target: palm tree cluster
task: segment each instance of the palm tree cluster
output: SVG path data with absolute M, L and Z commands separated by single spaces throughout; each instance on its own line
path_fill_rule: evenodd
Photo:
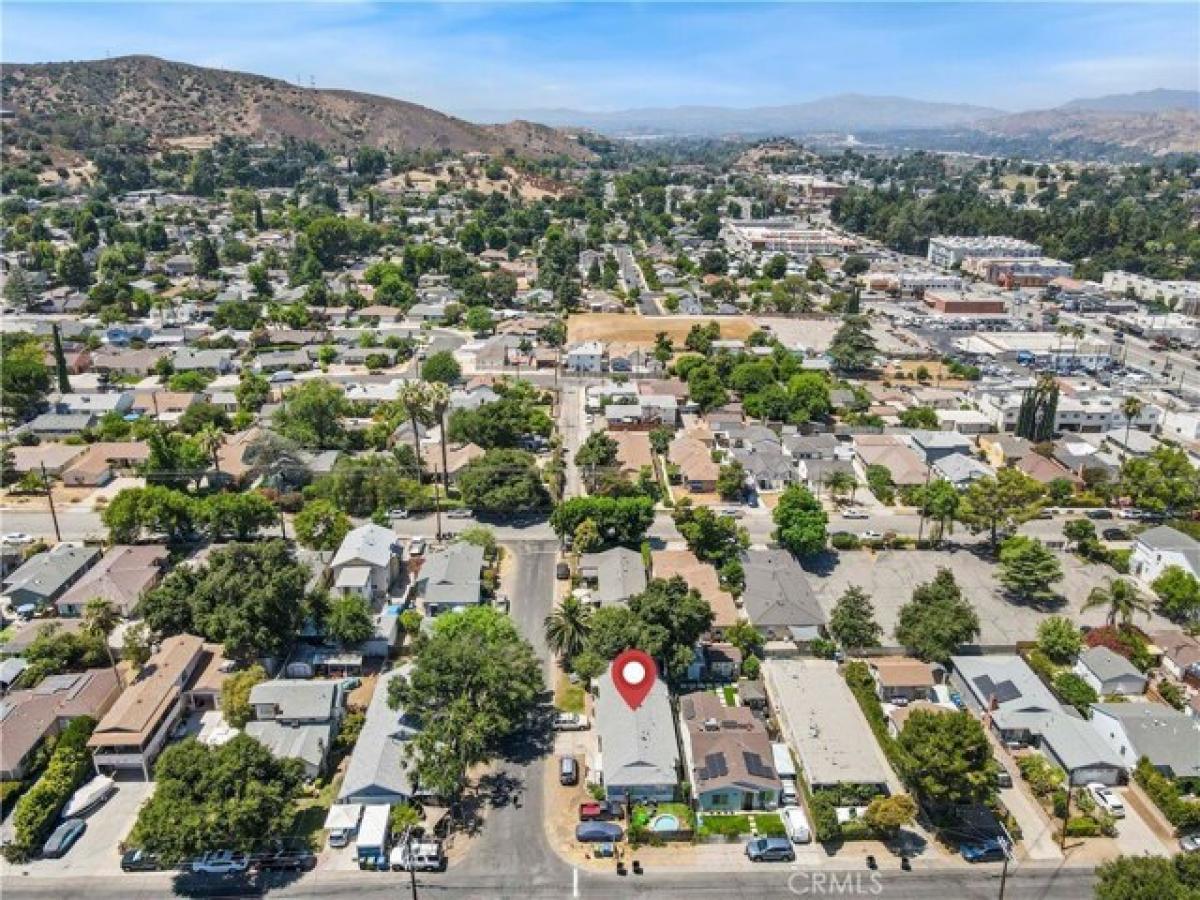
M 544 624 L 547 643 L 552 652 L 561 657 L 565 665 L 583 649 L 589 634 L 592 608 L 573 595 L 568 595 L 551 614 L 545 618 Z

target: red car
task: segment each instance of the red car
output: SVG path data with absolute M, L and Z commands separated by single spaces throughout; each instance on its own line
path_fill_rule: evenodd
M 579 804 L 579 817 L 581 821 L 600 821 L 612 818 L 616 815 L 613 805 L 606 801 L 592 801 Z

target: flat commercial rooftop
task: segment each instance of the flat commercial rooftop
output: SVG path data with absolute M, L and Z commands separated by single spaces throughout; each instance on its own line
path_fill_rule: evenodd
M 893 793 L 902 790 L 855 699 L 833 661 L 808 659 L 768 659 L 762 667 L 768 695 L 779 719 L 783 735 L 799 756 L 808 782 L 813 786 L 829 786 L 841 783 L 886 785 Z

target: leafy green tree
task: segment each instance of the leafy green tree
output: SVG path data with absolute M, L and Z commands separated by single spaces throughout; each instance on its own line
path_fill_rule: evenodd
M 1200 612 L 1200 583 L 1191 573 L 1176 565 L 1167 566 L 1151 586 L 1159 600 L 1159 610 L 1164 616 L 1180 621 L 1192 621 Z
M 211 240 L 207 236 L 203 236 L 196 241 L 193 250 L 193 255 L 196 274 L 203 278 L 211 277 L 219 271 L 220 264 L 217 252 Z
M 446 384 L 453 384 L 461 380 L 461 368 L 450 351 L 440 351 L 429 356 L 425 361 L 421 370 L 421 378 L 428 382 L 440 382 Z
M 588 638 L 592 608 L 573 595 L 567 595 L 559 604 L 550 615 L 545 618 L 544 625 L 547 644 L 551 651 L 563 659 L 564 665 L 570 665 L 571 659 L 583 650 Z
M 969 805 L 989 802 L 995 795 L 998 785 L 999 765 L 995 760 L 987 737 L 980 722 L 965 711 L 951 713 L 916 710 L 908 717 L 897 741 L 907 758 L 909 783 L 920 797 L 932 806 L 946 808 L 952 805 Z
M 268 676 L 262 666 L 255 664 L 241 671 L 229 674 L 221 686 L 220 697 L 220 709 L 227 723 L 235 728 L 242 729 L 253 717 L 253 710 L 250 703 L 250 693 L 255 686 L 267 680 Z
M 342 389 L 334 384 L 318 379 L 313 379 L 288 391 L 285 395 L 283 404 L 274 417 L 274 425 L 281 435 L 308 449 L 319 450 L 337 449 L 345 445 L 346 435 L 342 420 L 349 413 L 349 404 Z
M 724 640 L 738 649 L 744 657 L 755 656 L 761 656 L 763 652 L 763 638 L 761 632 L 748 621 L 740 620 L 724 629 Z
M 690 369 L 686 378 L 689 392 L 689 398 L 703 411 L 707 411 L 725 404 L 728 400 L 728 394 L 720 376 L 713 366 L 705 364 Z
M 629 546 L 637 546 L 654 520 L 654 502 L 648 498 L 642 496 L 613 498 L 609 497 L 575 497 L 560 503 L 551 514 L 550 523 L 555 532 L 560 538 L 575 535 L 581 523 L 589 519 L 594 522 L 602 539 L 607 543 Z
M 77 246 L 71 246 L 58 259 L 56 271 L 59 279 L 66 285 L 82 290 L 89 286 L 91 279 L 91 275 L 82 253 Z
M 1122 855 L 1103 863 L 1096 870 L 1097 881 L 1094 893 L 1096 900 L 1193 900 L 1198 885 L 1183 883 L 1179 876 L 1178 856 L 1174 865 L 1167 857 L 1146 855 L 1136 856 Z
M 879 646 L 882 629 L 875 618 L 874 608 L 869 594 L 856 586 L 850 586 L 837 601 L 831 613 L 829 621 L 829 633 L 843 648 L 866 648 Z
M 876 796 L 870 803 L 863 817 L 864 823 L 875 833 L 887 839 L 895 837 L 903 827 L 914 821 L 917 813 L 917 806 L 912 797 L 906 794 L 898 794 L 890 796 Z
M 1062 567 L 1056 556 L 1037 539 L 1025 536 L 1013 536 L 1005 541 L 1001 547 L 999 563 L 999 579 L 1006 589 L 1018 598 L 1040 604 L 1051 603 L 1058 595 L 1053 585 L 1063 579 Z
M 476 334 L 488 334 L 494 329 L 494 320 L 491 310 L 484 306 L 471 306 L 465 314 L 464 321 L 468 328 Z
M 4 286 L 3 293 L 4 300 L 10 305 L 18 309 L 27 309 L 34 301 L 36 293 L 24 268 L 15 265 L 11 270 Z
M 304 547 L 320 550 L 336 550 L 352 527 L 349 517 L 331 501 L 326 499 L 316 499 L 306 503 L 294 519 L 294 527 L 297 539 Z
M 349 595 L 336 598 L 330 603 L 324 622 L 326 634 L 345 646 L 356 645 L 368 639 L 374 632 L 374 623 L 370 607 L 363 598 L 355 595 Z
M 121 657 L 131 664 L 135 671 L 140 669 L 151 657 L 153 650 L 152 634 L 144 622 L 135 622 L 128 626 L 123 633 Z
M 731 501 L 740 499 L 745 491 L 746 471 L 743 465 L 739 460 L 733 459 L 720 467 L 716 484 L 717 493 L 722 500 Z
M 1097 693 L 1083 678 L 1071 671 L 1061 671 L 1054 677 L 1053 684 L 1054 690 L 1063 701 L 1072 706 L 1082 715 L 1086 717 L 1090 714 L 1090 708 L 1092 704 L 1097 702 L 1099 698 Z
M 14 333 L 0 334 L 0 354 L 3 358 L 3 364 L 0 368 L 0 404 L 7 418 L 14 421 L 25 419 L 38 410 L 51 387 L 50 372 L 44 361 L 44 354 L 38 341 L 30 335 Z
M 1133 499 L 1136 505 L 1145 509 L 1162 512 L 1169 516 L 1195 508 L 1200 499 L 1200 479 L 1183 449 L 1161 445 L 1146 457 L 1126 459 L 1122 466 L 1120 480 L 1121 490 Z
M 701 560 L 721 565 L 735 559 L 749 544 L 748 536 L 732 517 L 715 513 L 710 507 L 694 505 L 689 498 L 684 498 L 676 505 L 673 515 L 674 524 L 692 552 Z
M 451 441 L 474 443 L 486 450 L 498 447 L 517 447 L 526 435 L 548 436 L 553 428 L 553 424 L 545 412 L 528 398 L 507 396 L 497 401 L 481 404 L 476 410 L 458 409 L 450 416 L 448 426 Z
M 297 562 L 285 542 L 275 540 L 252 544 L 233 544 L 212 553 L 204 565 L 193 568 L 176 567 L 142 601 L 138 610 L 150 628 L 162 636 L 191 633 L 223 644 L 226 655 L 235 660 L 250 660 L 265 656 L 279 656 L 287 650 L 306 614 L 305 589 L 309 575 L 307 567 Z
M 862 371 L 871 368 L 878 353 L 874 339 L 870 333 L 870 324 L 864 316 L 848 316 L 835 334 L 827 352 L 834 365 L 841 370 L 851 372 Z
M 513 512 L 543 508 L 549 504 L 549 496 L 533 455 L 524 451 L 508 449 L 493 449 L 465 465 L 459 477 L 459 486 L 463 502 L 476 510 L 486 512 Z
M 714 615 L 709 603 L 695 589 L 691 589 L 679 575 L 669 579 L 653 578 L 642 593 L 629 599 L 629 609 L 641 624 L 640 648 L 664 663 L 666 676 L 674 680 L 682 679 L 693 658 L 693 649 L 696 643 L 711 627 Z
M 946 663 L 958 647 L 973 640 L 979 633 L 979 621 L 975 610 L 963 596 L 950 569 L 940 568 L 933 581 L 918 586 L 914 591 L 911 601 L 900 609 L 895 635 L 898 640 L 922 659 Z
M 103 510 L 101 520 L 109 530 L 110 539 L 115 543 L 132 543 L 145 533 L 164 535 L 171 544 L 193 537 L 202 523 L 202 508 L 195 499 L 184 493 L 164 486 L 151 484 L 143 488 L 129 488 L 121 490 Z
M 1078 655 L 1083 645 L 1082 635 L 1075 623 L 1065 616 L 1051 616 L 1040 622 L 1037 631 L 1037 646 L 1051 661 L 1061 664 L 1069 663 Z
M 1084 517 L 1080 519 L 1073 519 L 1065 523 L 1063 527 L 1063 535 L 1069 541 L 1077 545 L 1081 545 L 1097 539 L 1096 529 L 1093 523 Z
M 959 509 L 959 518 L 974 531 L 989 531 L 991 547 L 996 549 L 1001 528 L 1014 528 L 1019 524 L 1035 517 L 1040 509 L 1043 488 L 1038 482 L 1019 470 L 1009 468 L 1001 470 L 995 477 L 986 477 L 973 482 L 963 494 Z
M 818 553 L 825 548 L 828 518 L 819 501 L 802 485 L 794 484 L 788 486 L 781 495 L 773 513 L 773 520 L 776 526 L 773 536 L 782 546 L 798 556 L 808 556 Z
M 921 429 L 937 429 L 939 424 L 936 410 L 930 407 L 917 406 L 906 409 L 901 412 L 899 418 L 901 426 L 908 428 Z
M 242 733 L 223 745 L 211 747 L 192 739 L 167 746 L 155 766 L 156 790 L 141 808 L 127 843 L 152 853 L 165 865 L 173 865 L 212 850 L 227 849 L 249 852 L 265 849 L 291 831 L 296 815 L 295 801 L 303 784 L 302 764 L 296 759 L 276 759 L 268 749 L 254 739 Z
M 216 494 L 201 501 L 198 507 L 199 515 L 211 537 L 217 540 L 231 539 L 241 541 L 249 540 L 262 531 L 278 523 L 279 514 L 275 507 L 263 494 L 256 492 L 241 493 L 226 493 Z
M 522 726 L 544 689 L 542 666 L 530 645 L 520 637 L 510 619 L 491 607 L 481 605 L 452 616 L 437 617 L 431 634 L 417 645 L 413 671 L 406 677 L 396 679 L 389 685 L 389 703 L 419 720 L 423 726 L 413 742 L 414 756 L 411 765 L 423 786 L 452 802 L 462 792 L 469 769 L 490 759 L 505 738 Z
M 617 461 L 619 447 L 618 442 L 603 432 L 597 431 L 589 434 L 577 451 L 575 457 L 575 464 L 582 468 L 607 468 L 613 466 Z
M 1119 622 L 1122 626 L 1129 627 L 1132 623 L 1135 613 L 1140 612 L 1147 616 L 1150 616 L 1150 605 L 1132 582 L 1119 578 L 1109 578 L 1104 585 L 1093 588 L 1081 608 L 1085 611 L 1094 608 L 1106 608 L 1106 621 L 1109 626 L 1114 626 Z

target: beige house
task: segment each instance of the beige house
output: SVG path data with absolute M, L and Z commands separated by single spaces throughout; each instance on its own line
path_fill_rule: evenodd
M 220 646 L 205 643 L 201 638 L 191 635 L 179 635 L 165 639 L 143 668 L 140 677 L 124 691 L 98 724 L 88 743 L 93 752 L 93 763 L 98 773 L 126 770 L 138 771 L 148 780 L 154 762 L 169 738 L 172 731 L 190 708 L 214 708 L 224 674 L 222 670 L 225 661 Z
M 84 577 L 69 588 L 56 602 L 60 617 L 81 617 L 88 602 L 94 598 L 104 599 L 122 616 L 128 618 L 147 591 L 158 584 L 169 554 L 166 548 L 160 545 L 113 546 L 104 556 Z

